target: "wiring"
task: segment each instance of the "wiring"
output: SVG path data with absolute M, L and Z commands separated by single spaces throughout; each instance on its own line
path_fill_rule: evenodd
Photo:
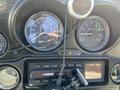
M 65 10 L 66 8 L 65 13 L 65 25 L 64 38 L 63 51 L 63 60 L 61 69 L 60 74 L 59 78 L 58 76 L 57 85 L 60 86 L 61 84 L 62 78 L 62 74 L 65 68 L 66 60 L 66 52 L 65 54 L 66 50 L 66 42 L 67 30 L 68 20 L 68 16 L 67 3 L 65 3 L 65 8 L 66 6 Z

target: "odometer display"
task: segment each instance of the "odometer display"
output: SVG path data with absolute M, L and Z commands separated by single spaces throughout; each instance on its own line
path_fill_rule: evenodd
M 79 25 L 79 27 L 77 31 L 77 39 L 79 43 L 82 47 L 83 48 L 89 51 L 98 51 L 105 47 L 105 46 L 107 43 L 109 39 L 110 34 L 109 27 L 107 23 L 103 18 L 96 16 L 92 16 L 90 17 L 83 22 L 83 23 Z
M 27 22 L 25 26 L 25 36 L 28 43 L 34 48 L 40 51 L 49 51 L 54 49 L 58 47 L 58 45 L 62 42 L 64 33 L 64 29 L 62 23 L 57 16 L 51 13 L 47 12 L 41 12 L 37 13 L 31 16 Z

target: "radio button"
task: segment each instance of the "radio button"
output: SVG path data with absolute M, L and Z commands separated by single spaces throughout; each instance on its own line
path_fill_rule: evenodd
M 43 65 L 43 68 L 46 69 L 48 68 L 49 70 L 50 66 L 51 65 Z
M 41 83 L 46 84 L 50 81 L 48 80 L 42 80 Z
M 40 85 L 41 81 L 42 80 L 29 80 L 29 85 L 30 87 L 35 86 L 36 86 Z
M 35 65 L 36 70 L 38 67 L 38 69 L 43 67 L 40 65 Z
M 58 68 L 58 65 L 51 65 L 51 68 Z
M 69 64 L 68 63 L 67 68 L 72 68 L 76 66 L 73 64 Z
M 77 69 L 78 68 L 82 68 L 82 64 L 76 64 Z

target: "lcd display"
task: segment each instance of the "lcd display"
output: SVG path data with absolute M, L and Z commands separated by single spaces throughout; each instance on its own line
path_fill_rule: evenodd
M 85 66 L 85 78 L 88 80 L 103 80 L 104 69 L 103 68 L 103 63 L 86 63 Z

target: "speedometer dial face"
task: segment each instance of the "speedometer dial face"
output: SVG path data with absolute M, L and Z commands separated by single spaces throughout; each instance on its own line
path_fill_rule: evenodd
M 57 48 L 62 41 L 63 40 L 64 30 L 62 23 L 57 16 L 51 13 L 47 12 L 40 12 L 36 14 L 34 14 L 34 15 L 30 17 L 25 26 L 25 36 L 28 43 L 34 48 L 40 51 L 49 51 L 54 49 Z
M 92 16 L 90 17 L 86 20 L 80 25 L 79 26 L 77 33 L 77 39 L 80 45 L 85 49 L 89 51 L 98 51 L 105 47 L 105 46 L 107 43 L 109 39 L 110 34 L 109 27 L 107 23 L 103 18 L 96 16 Z

